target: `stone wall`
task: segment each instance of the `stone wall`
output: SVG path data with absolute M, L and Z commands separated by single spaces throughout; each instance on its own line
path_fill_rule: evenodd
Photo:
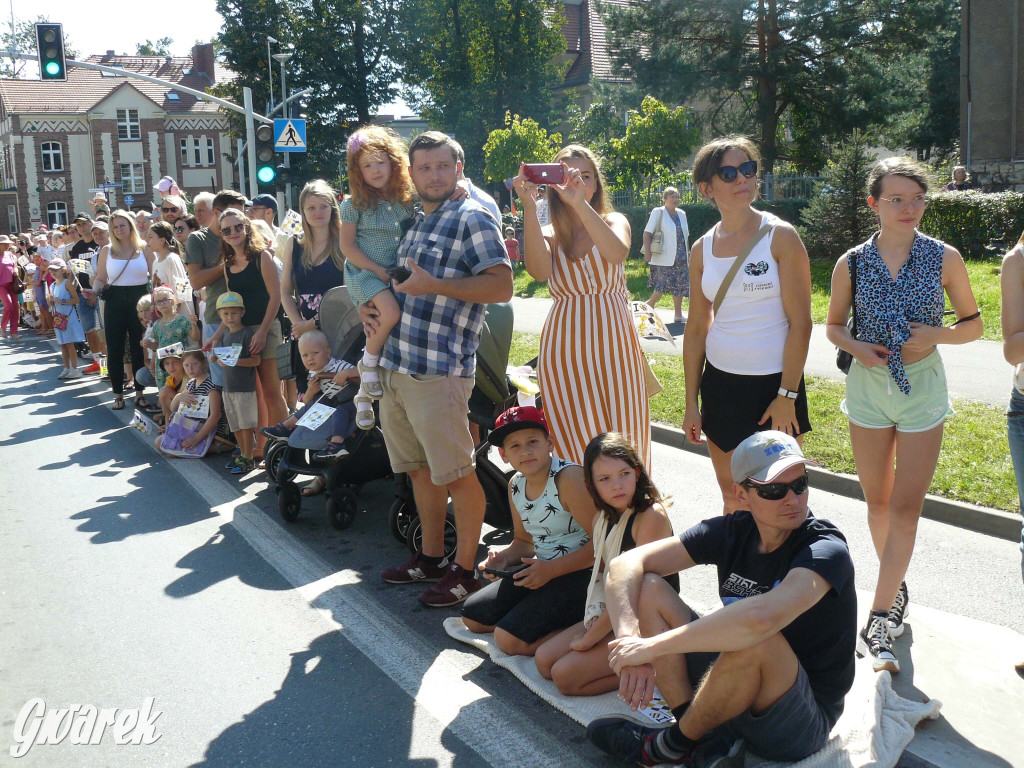
M 974 162 L 970 168 L 971 178 L 976 186 L 986 191 L 1009 191 L 1024 192 L 1024 159 L 1012 161 L 988 161 Z

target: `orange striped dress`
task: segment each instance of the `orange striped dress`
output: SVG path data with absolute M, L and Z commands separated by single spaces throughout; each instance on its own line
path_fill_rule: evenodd
M 635 447 L 649 472 L 651 467 L 650 442 L 650 414 L 642 349 L 633 323 L 623 265 L 610 263 L 601 258 L 595 248 L 574 263 L 559 249 L 548 285 L 555 302 L 542 330 L 538 374 L 545 413 L 554 443 L 554 455 L 582 464 L 586 445 L 594 436 L 607 431 L 621 432 Z

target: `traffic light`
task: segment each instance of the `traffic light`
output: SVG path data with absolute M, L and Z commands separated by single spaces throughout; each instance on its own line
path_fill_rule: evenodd
M 276 180 L 278 184 L 282 186 L 287 185 L 290 181 L 291 169 L 283 164 L 281 164 L 276 167 Z
M 36 32 L 38 57 L 41 81 L 66 81 L 66 62 L 62 29 L 62 24 L 38 23 L 35 26 Z
M 264 123 L 257 126 L 255 130 L 256 144 L 255 152 L 257 163 L 256 178 L 264 184 L 273 184 L 277 176 L 277 172 L 275 168 L 274 129 L 273 125 Z

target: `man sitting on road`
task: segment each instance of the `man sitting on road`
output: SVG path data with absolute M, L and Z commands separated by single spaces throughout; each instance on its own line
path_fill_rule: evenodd
M 409 268 L 410 276 L 395 285 L 402 316 L 386 342 L 380 362 L 383 396 L 379 415 L 393 471 L 409 473 L 422 528 L 422 550 L 406 563 L 381 573 L 388 583 L 440 582 L 419 596 L 423 604 L 437 607 L 458 604 L 482 586 L 474 571 L 485 505 L 484 493 L 475 474 L 474 444 L 468 422 L 469 400 L 474 384 L 476 357 L 487 303 L 509 301 L 513 291 L 512 271 L 496 221 L 478 204 L 468 199 L 451 201 L 461 167 L 453 139 L 434 130 L 415 137 L 409 148 L 410 173 L 423 208 L 398 248 L 399 265 Z M 457 535 L 457 549 L 453 563 L 444 559 L 444 522 L 449 494 L 453 502 Z M 370 301 L 359 309 L 372 334 L 375 309 Z
M 833 524 L 809 514 L 806 465 L 815 463 L 805 458 L 793 437 L 777 431 L 763 431 L 748 438 L 735 449 L 730 463 L 737 497 L 743 506 L 733 514 L 706 520 L 680 535 L 623 553 L 610 564 L 606 590 L 608 610 L 617 639 L 610 644 L 609 661 L 620 678 L 620 694 L 634 709 L 651 701 L 655 683 L 679 722 L 665 729 L 644 726 L 624 718 L 603 718 L 590 723 L 587 736 L 601 749 L 625 761 L 649 765 L 724 766 L 740 755 L 744 747 L 769 760 L 797 761 L 822 748 L 843 709 L 844 697 L 853 684 L 857 627 L 854 569 L 845 538 Z M 700 564 L 716 565 L 723 608 L 699 619 L 661 577 Z M 699 657 L 707 652 L 719 653 L 707 675 Z

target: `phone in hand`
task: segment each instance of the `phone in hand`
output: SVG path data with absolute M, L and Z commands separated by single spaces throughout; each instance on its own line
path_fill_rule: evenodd
M 401 283 L 410 278 L 412 274 L 408 267 L 404 266 L 394 266 L 385 270 L 394 282 Z
M 510 577 L 519 572 L 529 567 L 527 564 L 516 564 L 503 569 L 499 569 L 483 568 L 484 572 L 499 577 Z
M 564 170 L 561 163 L 551 163 L 547 164 L 523 164 L 523 174 L 527 180 L 536 184 L 562 184 L 564 181 Z

